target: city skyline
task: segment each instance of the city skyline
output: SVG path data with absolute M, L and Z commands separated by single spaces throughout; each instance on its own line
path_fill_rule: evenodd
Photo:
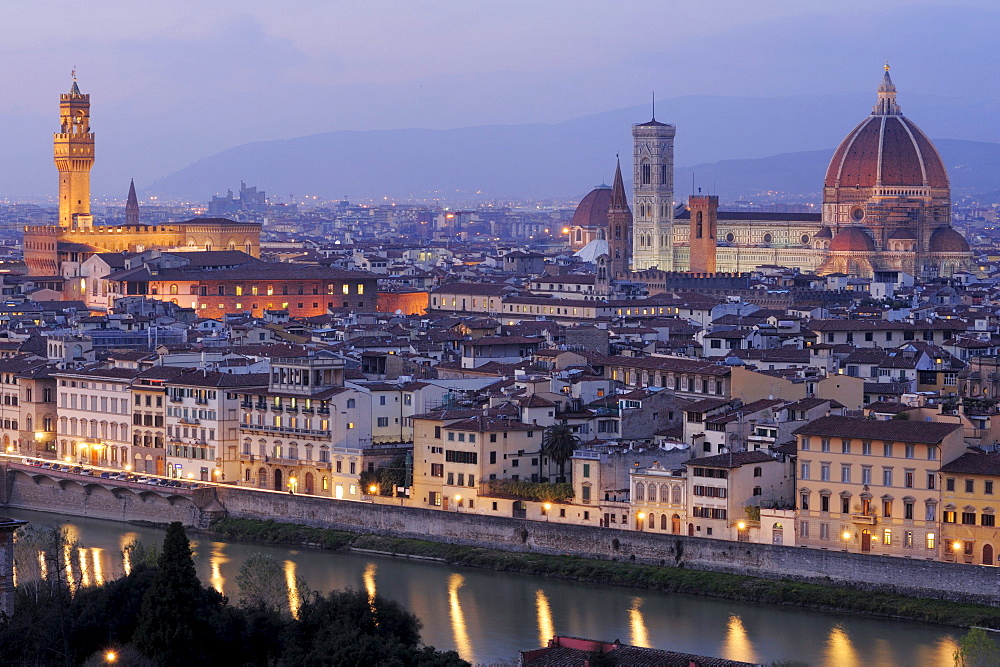
M 867 93 L 873 69 L 889 58 L 901 73 L 908 99 L 958 97 L 972 90 L 977 113 L 958 128 L 948 128 L 943 137 L 997 141 L 996 129 L 982 123 L 997 102 L 989 96 L 991 72 L 968 67 L 972 43 L 979 59 L 989 60 L 989 35 L 999 15 L 986 3 L 965 3 L 962 15 L 934 4 L 908 2 L 872 10 L 779 4 L 750 10 L 724 5 L 695 10 L 682 5 L 638 4 L 620 7 L 597 3 L 532 7 L 534 21 L 523 21 L 515 6 L 460 14 L 451 3 L 437 3 L 418 18 L 405 6 L 385 18 L 349 8 L 309 9 L 307 22 L 264 13 L 260 5 L 225 5 L 197 11 L 184 4 L 154 10 L 109 5 L 64 23 L 50 5 L 11 10 L 0 84 L 19 93 L 0 103 L 0 118 L 6 127 L 0 151 L 23 157 L 17 168 L 0 168 L 0 194 L 11 196 L 41 195 L 48 191 L 49 165 L 37 160 L 39 137 L 52 130 L 46 104 L 51 90 L 64 90 L 73 66 L 103 112 L 94 120 L 104 146 L 95 171 L 96 192 L 111 195 L 133 176 L 141 187 L 220 150 L 248 142 L 298 137 L 329 131 L 420 127 L 436 129 L 494 124 L 553 123 L 647 102 L 654 89 L 661 100 L 661 116 L 673 121 L 670 99 L 691 96 L 778 98 L 814 96 L 818 104 L 829 104 L 823 96 Z M 731 157 L 760 157 L 785 151 L 777 136 L 775 151 L 758 145 L 743 150 L 730 136 L 723 136 L 729 155 L 704 140 L 678 148 L 691 151 L 685 165 Z M 29 43 L 17 28 L 30 25 L 43 33 L 44 52 L 39 51 L 37 30 Z M 795 149 L 826 149 L 832 139 Z M 40 12 L 54 13 L 56 20 L 40 21 Z M 942 138 L 934 124 L 925 124 L 933 137 Z M 224 185 L 206 184 L 206 197 Z

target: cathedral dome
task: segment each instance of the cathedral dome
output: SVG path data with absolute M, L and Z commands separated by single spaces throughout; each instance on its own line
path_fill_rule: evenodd
M 829 251 L 852 252 L 875 252 L 875 245 L 870 235 L 860 227 L 845 227 L 839 231 L 830 244 Z
M 611 203 L 612 195 L 612 188 L 603 184 L 598 186 L 585 196 L 576 209 L 570 225 L 582 227 L 606 227 L 608 223 L 608 211 Z
M 960 253 L 970 253 L 970 247 L 964 237 L 954 229 L 950 227 L 941 227 L 934 231 L 930 238 L 928 248 L 929 252 Z
M 949 185 L 946 171 L 940 156 L 931 142 L 915 124 L 904 116 L 895 100 L 896 91 L 887 68 L 878 92 L 878 101 L 869 117 L 862 121 L 841 143 L 835 152 L 828 168 L 825 179 L 825 187 L 923 187 L 948 189 Z

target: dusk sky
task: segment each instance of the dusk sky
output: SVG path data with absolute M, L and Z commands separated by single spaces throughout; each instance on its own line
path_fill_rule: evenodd
M 939 2 L 660 2 L 514 1 L 475 3 L 464 1 L 361 3 L 335 2 L 103 2 L 80 4 L 41 1 L 5 4 L 0 23 L 0 123 L 0 195 L 42 194 L 56 185 L 51 163 L 51 133 L 56 127 L 58 93 L 67 91 L 74 65 L 83 91 L 91 93 L 99 145 L 94 185 L 134 178 L 146 183 L 222 149 L 252 141 L 294 137 L 333 130 L 418 127 L 443 128 L 500 123 L 553 122 L 642 103 L 656 90 L 659 119 L 670 121 L 670 97 L 702 95 L 777 97 L 874 90 L 882 63 L 889 59 L 907 94 L 981 99 L 994 104 L 1000 77 L 996 39 L 1000 6 L 988 0 Z M 993 139 L 994 114 L 969 125 L 967 138 Z

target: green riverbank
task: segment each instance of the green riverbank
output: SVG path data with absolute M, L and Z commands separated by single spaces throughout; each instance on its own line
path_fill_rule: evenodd
M 744 602 L 754 602 L 895 618 L 965 627 L 975 626 L 1000 629 L 1000 608 L 839 587 L 722 573 L 557 555 L 522 553 L 417 540 L 368 535 L 268 521 L 226 518 L 213 523 L 209 532 L 237 541 L 337 549 L 346 548 L 438 560 L 450 564 L 610 585 L 721 598 Z

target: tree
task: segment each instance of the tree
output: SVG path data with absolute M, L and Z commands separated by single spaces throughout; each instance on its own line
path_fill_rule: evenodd
M 327 664 L 371 664 L 458 667 L 467 664 L 454 652 L 437 652 L 431 647 L 420 647 L 419 620 L 398 603 L 375 596 L 371 599 L 366 592 L 349 590 L 332 592 L 324 596 L 315 594 L 303 603 L 299 613 L 299 620 L 287 624 L 283 638 L 283 651 L 278 665 Z
M 560 475 L 558 481 L 565 482 L 565 464 L 572 458 L 574 451 L 578 448 L 580 443 L 579 439 L 569 426 L 565 424 L 556 424 L 549 427 L 545 430 L 542 445 L 542 453 L 560 466 Z
M 205 650 L 211 639 L 208 630 L 212 609 L 221 607 L 224 599 L 216 593 L 213 601 L 202 587 L 196 573 L 189 542 L 181 522 L 172 522 L 168 528 L 152 584 L 143 597 L 139 621 L 134 640 L 136 646 L 146 655 L 159 664 L 167 666 L 197 664 L 205 655 Z
M 289 584 L 281 564 L 269 554 L 254 553 L 245 559 L 235 579 L 240 589 L 240 605 L 246 608 L 257 608 L 284 615 L 291 613 L 289 602 Z M 300 578 L 294 582 L 298 599 L 306 597 L 305 582 Z
M 974 627 L 959 640 L 959 648 L 953 655 L 956 667 L 986 667 L 1000 664 L 1000 652 L 996 644 L 986 631 L 982 628 Z

